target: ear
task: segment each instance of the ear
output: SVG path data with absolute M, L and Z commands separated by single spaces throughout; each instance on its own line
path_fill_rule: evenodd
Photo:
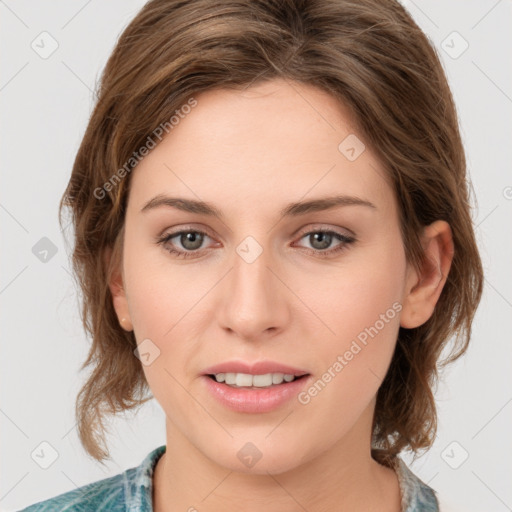
M 446 221 L 438 220 L 423 229 L 422 244 L 426 260 L 418 272 L 409 265 L 406 281 L 406 286 L 400 325 L 405 328 L 415 328 L 425 323 L 432 315 L 445 283 L 453 260 L 454 248 L 451 228 Z
M 109 286 L 113 300 L 113 305 L 117 315 L 121 327 L 127 331 L 133 331 L 133 326 L 128 306 L 123 279 L 120 259 L 117 251 L 109 247 L 105 250 L 104 257 L 105 265 L 108 270 L 109 280 Z

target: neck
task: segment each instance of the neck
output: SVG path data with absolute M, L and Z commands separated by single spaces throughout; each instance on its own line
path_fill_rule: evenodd
M 312 512 L 331 510 L 358 512 L 400 512 L 400 490 L 396 473 L 391 469 L 381 465 L 371 458 L 369 435 L 362 437 L 359 423 L 337 442 L 297 465 L 281 470 L 283 466 L 276 461 L 275 467 L 280 466 L 279 471 L 272 471 L 272 462 L 267 470 L 255 473 L 258 463 L 246 473 L 222 466 L 197 449 L 179 429 L 167 419 L 167 445 L 166 452 L 157 463 L 153 479 L 153 500 L 155 512 L 198 511 L 213 512 L 239 509 L 248 512 L 264 510 L 268 512 L 295 512 L 301 510 Z M 359 419 L 364 420 L 365 414 Z

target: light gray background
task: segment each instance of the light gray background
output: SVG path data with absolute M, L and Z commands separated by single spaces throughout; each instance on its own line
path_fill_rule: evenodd
M 109 441 L 113 458 L 106 471 L 86 456 L 76 436 L 73 401 L 86 375 L 77 373 L 89 345 L 79 322 L 77 294 L 71 279 L 67 249 L 57 221 L 57 205 L 71 173 L 72 163 L 92 107 L 94 86 L 119 34 L 143 4 L 144 0 L 76 1 L 0 1 L 1 73 L 0 77 L 2 181 L 0 189 L 0 210 L 2 259 L 0 281 L 1 344 L 1 469 L 0 510 L 13 510 L 137 466 L 151 449 L 165 443 L 164 414 L 154 399 L 135 415 L 129 414 L 113 421 Z M 439 412 L 439 434 L 432 449 L 411 467 L 415 474 L 466 511 L 504 512 L 512 509 L 511 421 L 512 417 L 512 343 L 512 246 L 511 237 L 512 191 L 512 115 L 511 24 L 512 4 L 511 0 L 403 1 L 438 50 L 455 96 L 471 174 L 478 202 L 474 215 L 486 276 L 484 296 L 474 324 L 474 335 L 467 355 L 447 371 L 436 395 Z M 48 469 L 42 469 L 30 455 L 44 442 L 51 443 L 59 456 Z M 30 47 L 34 40 L 38 45 L 45 30 L 58 42 L 58 49 L 45 60 Z M 31 250 L 45 236 L 57 247 L 57 254 L 42 263 Z M 459 57 L 465 41 L 470 45 Z

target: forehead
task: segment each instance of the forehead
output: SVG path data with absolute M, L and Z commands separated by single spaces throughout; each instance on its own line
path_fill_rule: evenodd
M 341 194 L 367 198 L 372 197 L 371 202 L 384 204 L 391 200 L 392 193 L 382 166 L 365 143 L 346 107 L 327 93 L 312 86 L 279 80 L 275 80 L 239 91 L 219 89 L 204 92 L 194 97 L 197 104 L 182 115 L 169 133 L 138 165 L 133 171 L 130 202 L 140 208 L 156 194 L 182 195 L 192 199 L 201 199 L 217 205 L 245 205 L 245 211 L 263 210 L 265 206 L 276 208 L 309 195 L 313 196 Z

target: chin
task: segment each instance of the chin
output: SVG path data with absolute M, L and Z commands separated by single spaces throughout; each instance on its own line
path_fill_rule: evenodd
M 282 446 L 278 448 L 267 443 L 266 447 L 258 449 L 257 444 L 249 441 L 241 444 L 241 448 L 236 447 L 234 450 L 234 456 L 226 456 L 233 452 L 231 447 L 224 450 L 212 459 L 219 465 L 231 471 L 239 473 L 257 475 L 265 475 L 269 474 L 276 475 L 287 472 L 296 468 L 302 464 L 304 459 L 304 454 L 300 452 L 299 448 L 291 446 L 287 447 Z

